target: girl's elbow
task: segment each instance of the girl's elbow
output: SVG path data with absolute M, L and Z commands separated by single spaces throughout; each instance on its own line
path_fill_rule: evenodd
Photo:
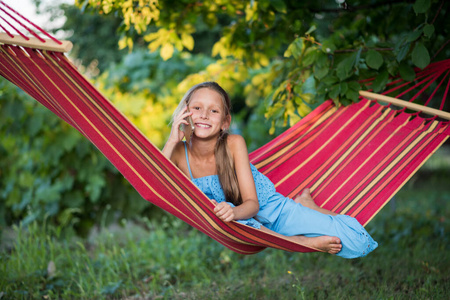
M 259 202 L 257 199 L 255 202 L 254 200 L 254 215 L 256 215 L 259 211 L 260 207 Z

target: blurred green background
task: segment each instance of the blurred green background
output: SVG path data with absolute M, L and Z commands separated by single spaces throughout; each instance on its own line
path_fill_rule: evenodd
M 449 297 L 449 245 L 450 156 L 448 141 L 366 227 L 381 246 L 366 258 L 348 261 L 322 254 L 294 254 L 270 249 L 249 257 L 235 254 L 142 199 L 107 160 L 84 137 L 1 77 L 0 82 L 0 231 L 1 235 L 0 298 L 39 298 L 176 299 L 247 298 L 251 299 L 372 298 L 444 299 Z M 218 81 L 229 93 L 233 102 L 233 130 L 246 138 L 250 150 L 254 150 L 282 132 L 327 99 L 346 105 L 358 99 L 358 90 L 367 88 L 361 80 L 375 77 L 372 88 L 381 92 L 392 76 L 414 81 L 414 69 L 449 57 L 447 14 L 450 2 L 437 0 L 397 1 L 291 1 L 285 0 L 237 1 L 178 1 L 80 0 L 73 3 L 34 0 L 38 13 L 49 15 L 48 30 L 73 42 L 75 47 L 68 55 L 84 75 L 161 149 L 168 135 L 171 114 L 186 90 L 194 84 L 208 80 Z

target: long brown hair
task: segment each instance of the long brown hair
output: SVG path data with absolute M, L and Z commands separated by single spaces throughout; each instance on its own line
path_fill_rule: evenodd
M 228 133 L 228 129 L 221 131 L 215 147 L 215 157 L 216 167 L 220 183 L 225 195 L 226 201 L 231 202 L 235 205 L 239 205 L 242 204 L 242 199 L 234 166 L 234 162 L 231 153 L 227 144 Z M 175 117 L 187 104 L 188 106 L 194 92 L 202 88 L 208 88 L 217 92 L 221 97 L 223 103 L 224 111 L 223 119 L 227 118 L 231 113 L 231 102 L 229 97 L 225 90 L 220 85 L 215 82 L 203 82 L 192 87 L 184 96 L 174 113 Z

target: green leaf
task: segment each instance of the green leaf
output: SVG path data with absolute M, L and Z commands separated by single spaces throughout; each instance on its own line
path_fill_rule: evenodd
M 348 84 L 349 90 L 353 90 L 354 91 L 359 92 L 359 91 L 361 88 L 359 83 L 355 81 L 350 81 L 352 82 L 348 82 Z
M 362 47 L 360 47 L 357 52 L 356 52 L 352 55 L 354 60 L 354 67 L 357 69 L 358 69 L 358 64 L 360 60 L 361 57 Z M 359 70 L 355 70 L 357 71 Z
M 301 99 L 305 102 L 310 104 L 314 102 L 314 95 L 312 94 L 307 93 L 300 95 Z
M 318 28 L 314 25 L 313 25 L 304 33 L 307 35 L 309 35 L 317 29 Z
M 345 95 L 348 90 L 348 84 L 345 82 L 341 82 L 340 85 L 340 94 L 341 96 L 345 96 Z
M 327 76 L 321 80 L 321 82 L 327 85 L 331 85 L 339 81 L 339 79 L 335 76 Z
M 425 36 L 430 37 L 432 36 L 435 30 L 435 29 L 434 25 L 430 24 L 428 24 L 424 26 L 423 31 Z
M 340 98 L 339 101 L 342 105 L 347 106 L 351 104 L 351 101 L 348 99 L 344 97 L 345 98 Z
M 291 126 L 295 125 L 299 120 L 300 122 L 301 117 L 299 115 L 295 114 L 289 114 L 289 126 L 293 127 Z
M 317 95 L 324 95 L 328 92 L 329 88 L 329 85 L 327 85 L 322 82 L 320 82 L 317 88 Z
M 298 38 L 292 42 L 288 47 L 284 54 L 284 57 L 289 57 L 293 56 L 296 60 L 297 59 L 300 57 L 304 47 L 303 39 Z
M 406 38 L 406 42 L 413 42 L 417 40 L 422 34 L 423 33 L 423 29 L 418 29 L 408 34 Z
M 294 86 L 293 90 L 295 94 L 300 95 L 302 94 L 302 84 L 300 83 L 295 85 Z
M 418 43 L 417 43 L 413 51 L 412 52 L 412 60 L 414 64 L 418 67 L 422 69 L 426 67 L 430 62 L 430 56 L 428 51 L 424 45 L 420 42 Z
M 335 99 L 337 98 L 340 92 L 340 86 L 341 85 L 337 84 L 333 86 L 332 86 L 329 93 L 330 98 Z
M 377 51 L 373 50 L 369 50 L 367 53 L 366 58 L 366 62 L 369 67 L 377 70 L 380 68 L 384 61 L 382 55 Z
M 348 89 L 345 95 L 348 99 L 350 99 L 355 102 L 358 101 L 359 97 L 359 92 L 352 89 Z
M 395 60 L 389 60 L 388 62 L 387 60 L 387 65 L 386 67 L 390 75 L 394 77 L 398 75 L 398 71 L 399 63 Z
M 402 62 L 399 67 L 399 71 L 401 78 L 405 80 L 406 81 L 412 81 L 415 79 L 415 75 L 416 75 L 414 70 L 410 65 L 405 62 Z
M 416 14 L 423 13 L 427 12 L 431 5 L 431 1 L 429 0 L 418 0 L 414 3 L 413 8 Z
M 375 79 L 373 82 L 372 87 L 374 91 L 374 92 L 378 92 L 382 90 L 385 86 L 388 81 L 389 77 L 388 71 L 387 73 L 386 69 L 377 75 Z
M 313 68 L 314 75 L 319 79 L 319 80 L 323 78 L 328 74 L 329 70 L 330 69 L 326 66 L 320 67 L 315 65 Z
M 284 111 L 284 106 L 279 102 L 277 102 L 277 103 L 269 108 L 265 116 L 273 119 L 276 119 L 281 118 L 285 110 Z
M 307 94 L 315 94 L 316 92 L 316 79 L 315 81 L 314 76 L 311 75 L 303 82 L 302 89 L 302 93 Z
M 304 54 L 303 59 L 301 62 L 304 67 L 308 66 L 313 65 L 317 58 L 317 51 L 314 49 L 310 48 L 305 51 L 305 56 Z
M 342 81 L 349 77 L 351 74 L 352 69 L 354 65 L 354 57 L 352 56 L 345 59 L 339 63 L 336 69 L 336 74 L 340 80 L 341 81 Z
M 397 61 L 400 62 L 405 58 L 410 48 L 410 43 L 406 43 L 405 45 L 400 46 L 396 57 Z
M 327 67 L 329 66 L 329 62 L 328 55 L 322 52 L 318 52 L 317 54 L 317 58 L 316 65 L 322 67 L 326 66 Z

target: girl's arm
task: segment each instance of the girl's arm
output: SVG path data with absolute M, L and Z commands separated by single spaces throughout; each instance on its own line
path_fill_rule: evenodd
M 259 203 L 257 197 L 256 188 L 251 170 L 248 156 L 248 152 L 245 141 L 241 135 L 230 135 L 228 138 L 228 145 L 234 160 L 235 168 L 243 203 L 240 205 L 232 208 L 233 217 L 232 220 L 248 219 L 255 216 L 259 210 Z M 220 213 L 223 208 L 224 202 L 221 202 L 216 208 L 216 214 L 220 217 Z M 225 221 L 230 221 L 230 218 L 227 219 L 221 218 Z

